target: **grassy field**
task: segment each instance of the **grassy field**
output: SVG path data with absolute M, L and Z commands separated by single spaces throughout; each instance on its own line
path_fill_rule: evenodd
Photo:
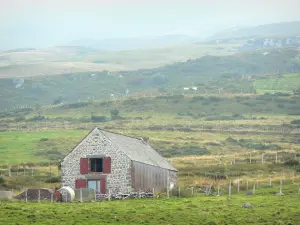
M 300 150 L 299 128 L 297 122 L 300 118 L 297 114 L 300 103 L 300 96 L 245 95 L 220 97 L 220 95 L 195 95 L 173 96 L 166 96 L 96 102 L 83 102 L 57 107 L 44 107 L 32 109 L 24 109 L 11 112 L 3 112 L 0 121 L 3 129 L 0 135 L 1 146 L 0 151 L 1 157 L 0 162 L 4 164 L 12 164 L 26 162 L 38 162 L 52 160 L 57 160 L 73 148 L 94 126 L 120 133 L 149 138 L 150 144 L 166 157 L 193 155 L 201 155 L 238 153 L 251 151 L 288 150 Z M 119 110 L 119 116 L 116 120 L 111 118 L 111 110 Z M 16 158 L 13 154 L 17 154 L 21 157 Z
M 300 87 L 300 73 L 295 73 L 297 74 L 286 74 L 281 77 L 270 78 L 264 79 L 259 79 L 254 82 L 254 87 L 256 90 L 258 94 L 270 93 L 274 92 L 293 93 L 293 89 L 294 90 Z
M 200 195 L 196 197 L 184 198 L 132 200 L 116 201 L 109 201 L 93 203 L 68 203 L 64 204 L 58 203 L 8 203 L 2 202 L 0 205 L 0 224 L 89 224 L 93 223 L 102 224 L 192 224 L 221 225 L 230 224 L 234 225 L 247 224 L 288 224 L 295 225 L 299 224 L 300 218 L 299 210 L 300 206 L 300 195 L 297 194 L 297 185 L 284 185 L 283 192 L 285 196 L 275 196 L 279 191 L 278 185 L 271 187 L 262 187 L 256 190 L 255 195 L 245 196 L 243 191 L 238 194 L 233 194 L 229 201 L 226 195 L 218 197 Z M 244 202 L 251 204 L 254 208 L 241 208 Z
M 0 150 L 1 154 L 1 158 L 0 160 L 1 164 L 19 164 L 29 162 L 35 163 L 45 161 L 45 154 L 56 155 L 59 157 L 60 153 L 66 154 L 68 152 L 80 141 L 87 133 L 79 130 L 66 130 L 64 131 L 50 131 L 28 132 L 10 132 L 0 133 L 0 141 L 1 145 Z

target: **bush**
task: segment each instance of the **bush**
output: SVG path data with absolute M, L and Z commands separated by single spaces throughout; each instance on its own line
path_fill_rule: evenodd
M 45 179 L 45 183 L 57 183 L 61 182 L 61 178 L 59 177 L 52 177 L 50 178 L 46 180 Z
M 299 161 L 295 160 L 296 159 L 292 159 L 287 161 L 283 164 L 286 166 L 295 166 L 299 165 Z
M 16 176 L 18 177 L 13 177 L 7 181 L 6 188 L 11 189 L 20 190 L 26 187 L 30 186 L 34 186 L 36 185 L 36 181 L 34 177 L 30 176 Z
M 291 124 L 300 124 L 300 120 L 293 120 L 292 119 Z
M 50 140 L 47 138 L 41 138 L 40 141 L 42 142 Z
M 105 122 L 109 120 L 106 116 L 100 116 L 92 115 L 91 118 L 92 122 Z
M 25 116 L 18 116 L 17 117 L 16 116 L 14 120 L 16 121 L 14 122 L 20 122 L 25 120 Z

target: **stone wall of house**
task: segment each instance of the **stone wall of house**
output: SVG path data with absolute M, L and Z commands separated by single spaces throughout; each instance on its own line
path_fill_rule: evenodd
M 80 174 L 80 158 L 84 158 L 88 155 L 104 154 L 107 157 L 111 157 L 111 173 L 107 175 L 106 184 L 106 190 L 109 190 L 112 194 L 116 192 L 122 191 L 131 191 L 131 161 L 126 154 L 119 149 L 107 138 L 103 134 L 99 129 L 95 128 L 70 154 L 65 157 L 62 163 L 62 184 L 65 186 L 69 186 L 75 189 L 75 183 L 76 179 L 85 179 L 86 175 Z

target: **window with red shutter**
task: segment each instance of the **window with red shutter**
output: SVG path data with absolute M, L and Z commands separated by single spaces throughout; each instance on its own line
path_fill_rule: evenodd
M 111 157 L 105 157 L 104 160 L 104 173 L 111 173 Z
M 84 179 L 77 179 L 75 182 L 75 188 L 86 188 L 86 180 Z
M 89 162 L 88 158 L 81 158 L 80 161 L 80 173 L 83 174 L 88 174 L 89 170 L 89 164 L 88 160 Z

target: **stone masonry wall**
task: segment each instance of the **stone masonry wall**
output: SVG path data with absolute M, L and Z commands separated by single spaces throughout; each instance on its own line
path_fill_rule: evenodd
M 131 160 L 107 138 L 101 132 L 98 128 L 95 128 L 70 154 L 65 157 L 62 163 L 62 182 L 64 186 L 69 186 L 74 189 L 75 187 L 75 179 L 86 179 L 85 175 L 80 175 L 80 158 L 84 158 L 88 155 L 99 154 L 103 154 L 107 157 L 111 157 L 111 173 L 107 175 L 106 184 L 106 190 L 109 189 L 112 194 L 116 192 L 122 191 L 131 191 Z

